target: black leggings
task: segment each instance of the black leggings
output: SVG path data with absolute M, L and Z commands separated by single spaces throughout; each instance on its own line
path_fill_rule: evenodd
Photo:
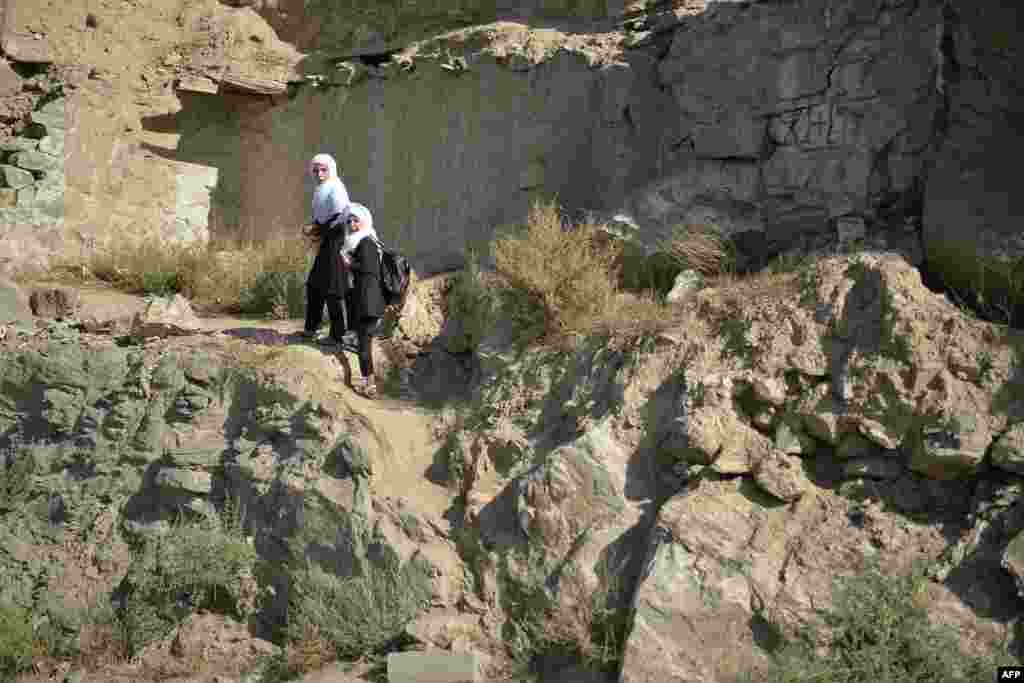
M 324 305 L 326 304 L 330 320 L 330 337 L 335 340 L 340 341 L 346 330 L 345 312 L 342 297 L 330 295 L 325 296 L 319 289 L 307 285 L 307 301 L 305 325 L 305 331 L 315 333 L 321 325 Z
M 360 320 L 356 327 L 358 343 L 358 354 L 361 374 L 363 378 L 371 378 L 374 372 L 373 357 L 373 336 L 376 330 L 380 318 L 372 317 L 367 317 Z

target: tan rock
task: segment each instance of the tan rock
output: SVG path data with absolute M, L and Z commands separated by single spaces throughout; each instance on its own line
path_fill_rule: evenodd
M 75 318 L 81 307 L 81 296 L 77 290 L 60 287 L 62 288 L 42 289 L 33 290 L 29 298 L 29 302 L 34 315 L 41 318 L 58 320 Z
M 803 463 L 799 457 L 786 454 L 776 450 L 772 450 L 753 465 L 754 480 L 761 488 L 773 496 L 785 502 L 790 502 L 800 498 L 809 487 L 810 483 L 803 470 Z
M 170 298 L 156 298 L 149 303 L 145 310 L 136 314 L 132 322 L 131 334 L 137 338 L 160 337 L 194 334 L 201 328 L 201 323 L 193 311 L 190 304 L 186 298 L 179 294 L 175 294 Z

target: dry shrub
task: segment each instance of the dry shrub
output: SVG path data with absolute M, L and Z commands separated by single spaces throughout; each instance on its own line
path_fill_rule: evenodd
M 590 223 L 564 225 L 557 204 L 538 202 L 531 209 L 524 232 L 495 240 L 493 247 L 497 269 L 508 278 L 515 287 L 523 289 L 538 298 L 544 308 L 549 331 L 565 332 L 585 328 L 601 317 L 616 293 L 617 275 L 614 271 L 619 249 L 601 238 L 600 226 Z
M 670 238 L 663 242 L 662 249 L 684 269 L 692 269 L 706 276 L 729 272 L 733 269 L 734 255 L 729 241 L 715 225 L 685 224 L 674 227 Z
M 321 632 L 319 625 L 306 623 L 302 628 L 301 635 L 286 646 L 285 653 L 285 664 L 288 674 L 295 676 L 322 669 L 327 664 L 338 659 L 331 641 Z
M 147 240 L 115 242 L 97 250 L 82 263 L 63 263 L 56 265 L 52 274 L 62 278 L 86 279 L 90 277 L 107 282 L 122 290 L 134 293 L 162 295 L 180 293 L 197 303 L 227 310 L 242 310 L 244 301 L 253 298 L 252 292 L 259 290 L 258 283 L 269 274 L 306 274 L 310 261 L 309 243 L 301 239 L 274 239 L 257 241 L 211 244 L 185 244 Z

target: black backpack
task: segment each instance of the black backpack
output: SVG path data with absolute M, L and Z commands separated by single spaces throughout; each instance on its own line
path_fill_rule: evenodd
M 387 305 L 394 305 L 402 302 L 411 280 L 411 267 L 407 259 L 396 251 L 385 248 L 381 242 L 374 240 L 380 251 L 381 257 L 380 280 L 384 298 Z

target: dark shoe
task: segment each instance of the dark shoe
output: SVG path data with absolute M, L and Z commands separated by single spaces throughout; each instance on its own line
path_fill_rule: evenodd
M 368 399 L 376 399 L 378 394 L 375 379 L 373 378 L 364 378 L 356 382 L 354 389 L 357 393 Z

